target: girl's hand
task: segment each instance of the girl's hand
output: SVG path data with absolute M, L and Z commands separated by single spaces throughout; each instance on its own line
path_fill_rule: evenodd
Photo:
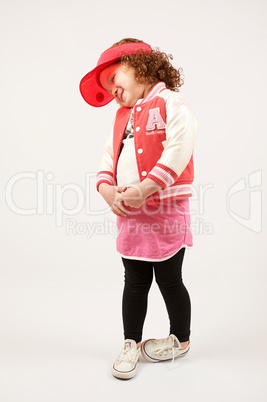
M 139 186 L 135 186 L 137 187 L 130 187 L 125 190 L 125 191 L 120 193 L 118 199 L 126 206 L 137 208 L 141 207 L 145 200 L 145 199 L 144 195 Z
M 119 194 L 118 199 L 119 201 L 123 202 L 125 206 L 128 206 L 134 208 L 138 208 L 142 206 L 148 196 L 158 191 L 162 188 L 161 185 L 154 181 L 148 178 L 145 178 L 139 185 L 132 187 L 127 188 L 127 189 Z
M 110 207 L 111 210 L 115 215 L 120 216 L 127 216 L 127 215 L 130 211 L 124 204 L 120 198 L 119 198 L 121 193 L 126 190 L 126 187 L 123 187 L 113 186 L 106 183 L 101 183 L 99 187 L 99 191 L 101 195 L 105 200 Z

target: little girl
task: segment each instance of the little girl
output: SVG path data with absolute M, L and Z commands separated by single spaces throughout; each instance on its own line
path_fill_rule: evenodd
M 179 70 L 175 69 L 170 62 L 170 57 L 138 39 L 126 38 L 115 44 L 101 55 L 95 68 L 81 80 L 80 91 L 86 102 L 95 107 L 104 106 L 114 98 L 120 106 L 116 114 L 111 133 L 105 145 L 97 179 L 97 188 L 117 218 L 117 249 L 122 258 L 125 278 L 122 306 L 124 333 L 125 340 L 123 348 L 112 368 L 112 373 L 115 377 L 123 379 L 132 378 L 136 372 L 136 366 L 140 353 L 150 362 L 157 362 L 185 355 L 189 350 L 191 308 L 189 294 L 182 281 L 182 264 L 186 247 L 192 246 L 192 237 L 190 229 L 189 198 L 191 194 L 190 185 L 193 180 L 194 171 L 192 158 L 197 124 L 193 115 L 178 89 L 183 83 Z M 170 335 L 161 339 L 149 339 L 141 344 L 143 327 L 147 309 L 147 297 L 154 275 L 166 305 L 170 323 Z

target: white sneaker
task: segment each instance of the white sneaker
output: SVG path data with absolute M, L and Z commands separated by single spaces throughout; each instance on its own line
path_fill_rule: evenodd
M 137 345 L 135 341 L 130 339 L 126 339 L 124 345 L 124 346 L 120 354 L 117 358 L 113 366 L 112 371 L 113 376 L 117 378 L 124 379 L 129 379 L 135 376 L 136 370 L 136 365 L 138 361 L 139 357 L 141 351 L 139 347 L 137 350 Z
M 190 341 L 186 348 L 182 349 L 181 345 L 179 341 L 176 336 L 171 334 L 169 337 L 161 339 L 150 339 L 143 342 L 141 346 L 141 350 L 143 357 L 147 360 L 151 362 L 158 362 L 167 360 L 171 359 L 173 360 L 177 357 L 181 357 L 186 355 L 190 348 Z

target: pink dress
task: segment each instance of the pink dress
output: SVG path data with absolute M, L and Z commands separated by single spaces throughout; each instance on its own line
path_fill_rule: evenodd
M 167 259 L 174 255 L 183 247 L 192 247 L 192 234 L 190 228 L 189 198 L 179 201 L 150 205 L 144 204 L 141 208 L 137 209 L 131 208 L 131 213 L 126 217 L 117 217 L 117 227 L 118 231 L 117 242 L 117 251 L 125 258 L 150 261 L 162 261 Z

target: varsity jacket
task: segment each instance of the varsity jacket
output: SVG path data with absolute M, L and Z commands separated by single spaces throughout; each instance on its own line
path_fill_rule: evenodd
M 161 200 L 179 199 L 192 196 L 190 185 L 194 178 L 193 153 L 197 124 L 193 114 L 180 93 L 168 90 L 163 82 L 159 82 L 154 86 L 146 97 L 139 103 L 134 106 L 134 137 L 135 151 L 140 182 L 148 177 L 162 186 L 161 190 L 148 197 L 146 201 L 150 204 L 157 203 Z M 97 191 L 101 183 L 107 183 L 111 185 L 116 185 L 116 174 L 118 159 L 120 154 L 123 137 L 131 112 L 131 108 L 119 107 L 113 125 L 112 131 L 105 144 L 97 178 Z

